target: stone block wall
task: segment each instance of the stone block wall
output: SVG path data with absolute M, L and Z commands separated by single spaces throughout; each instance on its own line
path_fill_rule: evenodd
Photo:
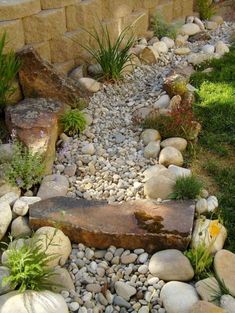
M 54 63 L 57 68 L 63 72 L 67 72 L 77 65 L 81 64 L 88 58 L 88 54 L 82 49 L 79 43 L 86 44 L 86 43 L 93 44 L 91 37 L 87 34 L 85 30 L 99 29 L 101 23 L 107 26 L 113 39 L 118 35 L 123 28 L 133 23 L 135 34 L 139 36 L 144 35 L 148 29 L 150 17 L 157 12 L 161 13 L 169 21 L 179 18 L 192 13 L 193 7 L 193 0 L 16 0 L 12 1 L 0 0 L 0 35 L 6 30 L 8 37 L 7 49 L 12 49 L 16 50 L 20 49 L 25 45 L 32 45 L 42 57 L 50 62 Z

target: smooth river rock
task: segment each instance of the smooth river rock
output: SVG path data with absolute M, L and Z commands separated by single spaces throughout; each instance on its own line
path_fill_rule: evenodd
M 235 254 L 227 250 L 224 250 L 224 249 L 217 252 L 214 259 L 214 269 L 216 274 L 220 280 L 224 283 L 226 287 L 229 291 L 232 296 L 235 296 Z
M 190 263 L 190 262 L 186 256 L 184 256 L 182 252 L 175 249 L 166 250 L 160 251 L 154 254 L 151 258 L 149 264 L 149 270 L 152 275 L 157 277 L 165 281 L 170 281 L 174 280 L 181 281 L 187 281 L 191 280 L 194 276 L 194 271 Z
M 191 313 L 192 308 L 195 303 L 199 300 L 197 293 L 195 289 L 192 285 L 180 282 L 175 281 L 171 281 L 171 282 L 166 283 L 163 287 L 160 294 L 160 298 L 163 303 L 165 309 L 166 309 L 167 313 Z

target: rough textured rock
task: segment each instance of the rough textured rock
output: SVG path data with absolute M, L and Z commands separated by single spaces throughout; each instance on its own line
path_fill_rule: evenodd
M 214 260 L 214 269 L 219 279 L 224 283 L 226 287 L 229 291 L 232 296 L 235 296 L 235 265 L 234 267 L 235 261 L 235 254 L 227 250 L 221 250 L 216 253 Z
M 173 188 L 176 182 L 169 177 L 164 176 L 163 173 L 162 175 L 160 172 L 158 176 L 154 176 L 147 180 L 144 186 L 144 193 L 147 198 L 154 199 L 159 199 L 157 198 L 163 199 L 167 199 L 173 191 Z
M 81 200 L 63 197 L 59 197 L 41 201 L 34 204 L 30 207 L 30 225 L 35 229 L 47 225 L 59 224 L 61 229 L 73 242 L 81 242 L 89 246 L 96 247 L 101 249 L 109 247 L 111 245 L 128 249 L 144 248 L 150 252 L 174 247 L 180 250 L 184 250 L 187 246 L 190 240 L 194 216 L 194 208 L 191 201 L 181 202 L 168 202 L 164 204 L 156 204 L 151 201 L 142 200 L 138 201 L 124 203 L 119 205 L 109 205 L 103 201 L 95 201 Z M 152 220 L 152 224 L 147 222 Z
M 217 306 L 212 303 L 210 303 L 206 301 L 198 301 L 198 302 L 194 304 L 192 308 L 189 312 L 190 313 L 227 313 L 223 309 Z
M 162 165 L 167 166 L 171 165 L 182 166 L 183 164 L 183 157 L 180 151 L 173 147 L 169 146 L 164 148 L 160 151 L 159 162 Z
M 164 285 L 161 291 L 160 296 L 160 298 L 163 302 L 165 310 L 166 308 L 167 313 L 190 313 L 193 306 L 199 300 L 198 297 L 197 293 L 194 287 L 188 284 L 180 282 L 175 281 L 171 281 Z
M 13 153 L 12 144 L 8 143 L 4 144 L 1 144 L 0 147 L 0 163 L 2 163 L 9 162 L 12 158 Z
M 48 99 L 48 100 L 42 98 L 34 99 L 26 99 L 13 106 L 7 106 L 6 111 L 6 123 L 10 133 L 14 129 L 18 138 L 34 153 L 38 152 L 42 155 L 45 165 L 45 172 L 50 174 L 55 156 L 55 146 L 57 138 L 60 132 L 59 126 L 58 124 L 59 118 L 66 108 L 62 103 Z
M 15 309 L 17 308 L 17 313 L 29 313 L 31 307 L 33 308 L 33 312 L 38 313 L 68 313 L 68 308 L 66 303 L 64 299 L 61 295 L 47 291 L 38 292 L 32 291 L 27 291 L 23 293 L 19 293 L 16 291 L 14 291 L 0 297 L 0 313 L 12 313 L 16 311 Z
M 182 252 L 175 249 L 164 250 L 156 253 L 151 257 L 149 264 L 149 270 L 152 275 L 157 277 L 165 281 L 169 281 L 173 280 L 180 281 L 188 281 L 192 279 L 194 275 L 194 271 L 190 263 L 190 262 L 186 256 L 184 256 Z
M 84 95 L 75 81 L 60 74 L 56 71 L 54 67 L 42 59 L 35 50 L 31 47 L 25 48 L 18 53 L 18 57 L 21 59 L 22 65 L 19 72 L 19 76 L 20 82 L 23 92 L 25 98 L 29 97 L 35 97 L 50 98 L 72 106 L 78 103 L 79 99 L 84 96 Z
M 57 174 L 55 174 L 51 175 L 45 176 L 43 180 L 42 181 L 41 185 L 37 194 L 37 196 L 41 198 L 41 199 L 45 199 L 60 196 L 65 196 L 68 190 L 69 186 L 69 182 L 67 178 L 65 176 Z
M 46 251 L 48 255 L 52 255 L 56 257 L 48 263 L 50 266 L 54 266 L 59 265 L 63 266 L 67 260 L 71 252 L 72 247 L 69 238 L 59 229 L 57 229 L 53 227 L 45 227 L 47 226 L 39 228 L 35 233 L 35 236 L 37 236 L 38 241 L 41 246 L 42 251 L 43 250 L 47 249 Z M 49 246 L 48 242 L 50 242 Z
M 169 76 L 165 79 L 163 87 L 164 89 L 168 94 L 171 97 L 178 95 L 182 96 L 186 93 L 187 89 L 187 85 L 188 81 L 186 78 L 181 75 L 177 74 L 172 74 L 174 75 Z
M 213 302 L 216 293 L 218 293 L 219 295 L 220 289 L 219 285 L 215 277 L 209 277 L 207 278 L 196 282 L 195 287 L 201 299 L 209 302 Z
M 10 206 L 7 202 L 0 202 L 0 240 L 2 239 L 6 232 L 11 222 L 12 218 L 12 212 Z

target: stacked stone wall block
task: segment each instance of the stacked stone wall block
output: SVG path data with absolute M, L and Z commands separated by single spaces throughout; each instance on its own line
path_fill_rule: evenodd
M 41 9 L 41 5 L 40 0 L 18 0 L 12 1 L 6 0 L 0 2 L 0 21 L 4 21 L 11 20 L 19 19 L 24 17 L 39 13 Z
M 113 1 L 107 0 L 103 0 L 102 3 L 102 7 L 103 17 L 107 18 L 105 19 L 113 18 L 117 19 L 120 18 L 125 17 L 131 14 L 134 9 L 135 11 L 136 7 L 139 8 L 144 7 L 140 4 L 136 6 L 136 2 L 140 1 L 138 0 L 127 0 L 129 1 L 123 0 L 111 0 Z
M 102 11 L 102 1 L 100 0 L 84 0 L 86 1 L 79 2 L 74 5 L 68 6 L 66 8 L 66 13 L 67 27 L 68 31 L 72 31 L 77 29 L 80 28 L 84 28 L 88 30 L 96 29 L 99 25 L 101 22 L 103 18 Z
M 135 36 L 140 36 L 145 34 L 148 28 L 149 24 L 149 18 L 148 11 L 146 10 L 137 10 L 139 11 L 135 11 L 131 14 L 126 17 L 123 18 L 123 28 L 131 26 L 133 32 Z
M 49 9 L 62 8 L 66 6 L 74 4 L 79 1 L 73 0 L 41 0 L 41 3 L 42 9 Z
M 58 9 L 43 10 L 39 13 L 29 17 L 23 18 L 23 23 L 25 35 L 26 42 L 27 44 L 31 43 L 40 42 L 47 40 L 53 39 L 66 32 L 66 26 L 65 11 L 66 10 L 63 8 Z
M 63 74 L 67 76 L 70 71 L 75 67 L 75 62 L 72 58 L 72 60 L 69 60 L 65 62 L 57 63 L 53 63 L 53 65 L 59 73 Z
M 22 20 L 18 19 L 16 20 L 8 21 L 4 21 L 0 22 L 0 36 L 2 36 L 4 32 L 5 33 L 7 34 L 7 44 L 6 44 L 4 52 L 8 52 L 8 51 L 12 50 L 16 51 L 22 48 L 25 44 L 24 32 L 23 27 Z
M 50 45 L 49 41 L 45 41 L 43 42 L 37 43 L 33 43 L 31 44 L 40 56 L 45 60 L 49 62 L 51 62 L 51 52 Z

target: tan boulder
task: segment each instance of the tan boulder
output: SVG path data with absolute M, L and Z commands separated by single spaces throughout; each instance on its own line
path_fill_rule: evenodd
M 227 313 L 223 309 L 211 303 L 204 301 L 197 301 L 199 302 L 195 303 L 189 313 Z
M 160 175 L 160 174 L 157 176 L 155 176 L 147 180 L 144 186 L 144 193 L 146 197 L 152 199 L 156 199 L 160 198 L 163 199 L 167 199 L 173 192 L 173 188 L 175 184 L 175 181 L 164 175 Z
M 167 167 L 170 165 L 182 166 L 184 161 L 183 162 L 183 157 L 180 151 L 175 148 L 171 146 L 167 146 L 161 150 L 159 157 L 159 164 L 163 165 Z
M 39 245 L 43 251 L 46 251 L 47 255 L 51 256 L 54 258 L 47 264 L 52 267 L 58 265 L 63 266 L 67 260 L 71 252 L 72 248 L 71 243 L 68 237 L 64 235 L 64 233 L 60 230 L 53 227 L 46 226 L 38 229 L 35 233 L 36 238 Z
M 215 272 L 218 277 L 224 284 L 229 291 L 232 296 L 235 296 L 235 254 L 227 250 L 221 250 L 216 253 L 214 260 L 214 268 Z
M 213 302 L 216 296 L 216 295 L 220 293 L 220 288 L 218 283 L 215 277 L 209 277 L 207 278 L 196 282 L 195 287 L 201 299 L 209 302 Z
M 144 62 L 148 64 L 156 64 L 158 60 L 159 56 L 158 52 L 151 46 L 147 46 L 149 47 L 145 47 L 142 51 L 140 55 L 140 59 Z

